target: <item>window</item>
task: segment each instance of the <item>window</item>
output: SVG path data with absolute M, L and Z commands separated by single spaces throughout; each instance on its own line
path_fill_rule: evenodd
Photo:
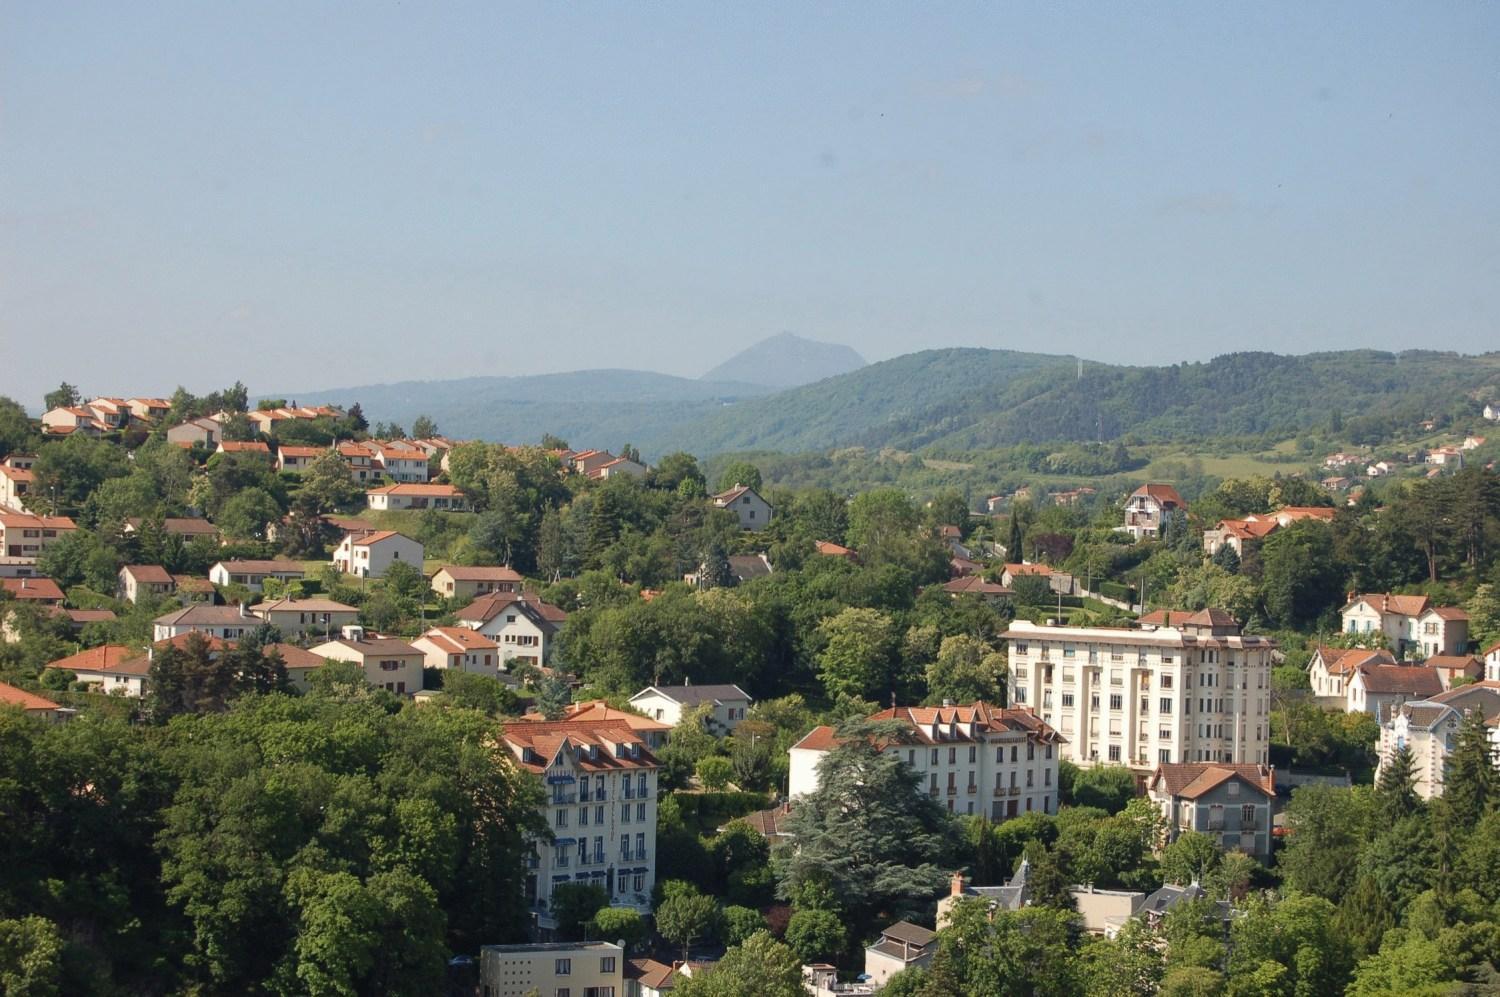
M 585 806 L 579 808 L 579 814 L 578 823 L 580 827 L 589 825 L 589 808 Z
M 1017 687 L 1014 692 L 1014 698 L 1016 703 L 1020 704 L 1024 704 L 1027 699 L 1025 687 Z
M 647 795 L 647 773 L 640 773 L 638 776 L 638 793 L 644 799 Z
M 637 860 L 645 858 L 645 837 L 644 833 L 637 833 L 635 837 L 636 855 Z
M 1072 708 L 1074 705 L 1074 694 L 1070 692 L 1065 692 L 1061 694 L 1061 704 L 1063 708 Z
M 1170 750 L 1166 748 L 1161 748 L 1159 751 L 1159 762 L 1166 763 L 1170 763 Z
M 556 826 L 560 828 L 564 828 L 568 827 L 568 811 L 560 809 L 556 812 Z
M 1108 759 L 1113 762 L 1118 762 L 1121 757 L 1121 750 L 1119 745 L 1110 745 L 1108 748 Z
M 1167 697 L 1162 697 L 1159 701 L 1159 713 L 1168 714 L 1172 713 L 1172 708 L 1173 702 L 1171 698 Z
M 939 749 L 933 748 L 930 755 L 930 764 L 935 765 L 939 763 Z
M 622 859 L 630 859 L 630 853 L 629 835 L 620 835 L 620 851 Z
M 1016 763 L 1018 760 L 1018 747 L 1012 744 L 1010 752 L 1010 759 L 1011 763 Z
M 601 957 L 600 964 L 600 973 L 612 973 L 615 971 L 616 959 L 611 955 L 606 957 Z
M 631 820 L 631 809 L 628 805 L 622 808 L 622 818 L 621 816 L 622 823 L 629 823 Z
M 1250 828 L 1254 826 L 1256 822 L 1256 807 L 1252 804 L 1242 805 L 1241 818 L 1242 827 Z
M 1034 760 L 1035 756 L 1035 744 L 1032 742 L 1028 742 L 1027 747 L 1027 760 L 1030 761 Z
M 645 822 L 646 818 L 646 803 L 639 803 L 637 806 L 637 822 Z
M 634 876 L 633 883 L 635 892 L 640 893 L 644 890 L 644 874 L 638 874 Z
M 1240 785 L 1239 781 L 1235 779 L 1231 779 L 1226 786 L 1227 795 L 1231 797 L 1238 797 L 1240 794 Z
M 1160 677 L 1160 684 L 1162 689 L 1169 689 L 1173 688 L 1174 677 L 1169 674 L 1165 674 Z
M 956 763 L 956 748 L 950 746 L 948 754 L 948 763 L 951 765 Z
M 595 824 L 602 825 L 605 823 L 605 809 L 602 805 L 595 808 Z
M 972 764 L 976 763 L 977 759 L 977 746 L 970 746 L 969 751 L 969 763 Z
M 555 960 L 555 964 L 554 975 L 570 975 L 571 971 L 571 960 L 567 958 L 560 958 Z
M 1109 701 L 1109 708 L 1113 711 L 1120 711 L 1123 707 L 1123 697 L 1121 693 L 1110 694 Z

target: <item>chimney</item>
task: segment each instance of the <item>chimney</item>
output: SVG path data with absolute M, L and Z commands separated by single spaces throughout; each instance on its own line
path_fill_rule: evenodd
M 1382 594 L 1382 612 L 1388 611 L 1389 606 L 1389 594 Z
M 250 615 L 247 604 L 243 602 L 239 604 L 239 615 L 243 618 L 248 618 Z
M 961 871 L 953 873 L 951 884 L 950 895 L 954 897 L 962 896 L 964 891 L 964 877 Z

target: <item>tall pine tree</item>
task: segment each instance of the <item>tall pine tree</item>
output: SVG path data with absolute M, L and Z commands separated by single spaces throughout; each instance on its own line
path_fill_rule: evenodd
M 1403 742 L 1381 767 L 1376 787 L 1376 804 L 1384 823 L 1388 826 L 1417 812 L 1421 804 L 1415 790 L 1414 758 L 1409 746 Z
M 1488 729 L 1482 710 L 1474 709 L 1466 712 L 1459 726 L 1454 749 L 1449 756 L 1444 795 L 1455 827 L 1463 832 L 1473 828 L 1500 796 L 1494 760 L 1490 745 Z

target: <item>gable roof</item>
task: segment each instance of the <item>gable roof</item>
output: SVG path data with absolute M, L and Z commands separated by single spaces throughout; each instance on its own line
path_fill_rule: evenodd
M 1314 660 L 1321 660 L 1330 675 L 1351 675 L 1359 666 L 1367 664 L 1396 664 L 1395 660 L 1388 651 L 1381 649 L 1372 650 L 1360 648 L 1338 648 L 1319 645 L 1315 650 Z
M 951 594 L 969 594 L 985 596 L 1008 596 L 1013 594 L 1013 590 L 997 583 L 986 581 L 978 575 L 970 575 L 948 581 L 942 585 L 942 589 Z
M 367 495 L 400 495 L 430 497 L 457 497 L 464 494 L 461 490 L 450 484 L 424 483 L 396 483 L 367 490 Z M 402 454 L 402 460 L 410 455 Z
M 605 771 L 619 769 L 654 769 L 659 765 L 642 738 L 627 725 L 616 721 L 589 721 L 571 720 L 538 722 L 521 720 L 506 722 L 501 736 L 517 756 L 519 765 L 533 772 L 544 772 L 549 763 L 567 746 L 586 748 L 597 746 L 602 749 L 595 758 L 580 752 L 576 762 L 580 769 L 588 771 Z M 635 745 L 635 756 L 617 756 L 609 747 L 622 744 Z
M 479 596 L 455 614 L 456 619 L 486 623 L 494 619 L 513 605 L 536 624 L 552 627 L 567 618 L 567 613 L 557 607 L 542 602 L 531 593 L 510 593 L 491 593 Z
M 7 528 L 69 530 L 77 529 L 76 524 L 69 516 L 49 516 L 18 513 L 0 513 L 0 524 Z
M 40 601 L 61 602 L 66 595 L 54 580 L 44 577 L 0 578 L 0 586 L 18 601 Z
M 6 683 L 0 682 L 0 704 L 11 706 L 18 706 L 27 711 L 46 711 L 58 709 L 59 705 L 49 700 Z
M 737 484 L 732 488 L 712 497 L 715 504 L 722 507 L 731 504 L 747 493 L 761 498 L 754 488 L 741 484 Z
M 353 537 L 352 546 L 371 546 L 397 538 L 403 539 L 411 543 L 421 546 L 420 542 L 397 531 L 381 530 Z
M 1029 709 L 1014 707 L 1005 708 L 993 706 L 981 700 L 972 704 L 923 707 L 894 707 L 871 714 L 867 719 L 873 722 L 896 720 L 911 727 L 910 733 L 900 742 L 923 745 L 973 743 L 980 739 L 967 731 L 971 728 L 980 733 L 1024 733 L 1045 743 L 1066 743 L 1059 733 Z M 833 726 L 823 725 L 815 728 L 791 747 L 800 749 L 825 751 L 837 746 L 839 740 Z
M 305 568 L 301 562 L 283 559 L 236 559 L 216 562 L 215 567 L 222 567 L 231 573 L 239 572 L 249 574 L 290 574 L 305 575 Z
M 1274 768 L 1252 763 L 1160 763 L 1152 776 L 1151 787 L 1159 786 L 1171 795 L 1196 799 L 1231 778 L 1238 778 L 1266 796 L 1274 796 Z
M 631 697 L 631 703 L 653 691 L 670 701 L 683 705 L 694 706 L 706 702 L 722 702 L 726 700 L 738 700 L 753 701 L 751 696 L 735 684 L 673 686 L 652 685 Z
M 849 557 L 855 556 L 856 552 L 852 549 L 830 541 L 818 540 L 814 542 L 815 552 L 826 556 Z
M 1443 689 L 1441 678 L 1436 669 L 1418 665 L 1394 665 L 1373 664 L 1360 666 L 1355 677 L 1369 693 L 1382 694 L 1404 694 L 1423 698 L 1441 693 Z
M 284 664 L 287 669 L 309 669 L 322 667 L 326 660 L 308 650 L 292 644 L 282 642 L 264 645 L 262 649 L 263 653 L 268 653 L 273 650 L 278 652 Z
M 1343 608 L 1343 613 L 1351 610 L 1362 601 L 1378 614 L 1383 615 L 1390 613 L 1397 615 L 1414 617 L 1419 616 L 1429 608 L 1430 602 L 1426 596 L 1382 593 L 1355 594 Z
M 347 638 L 337 638 L 319 645 L 318 648 L 325 647 L 331 644 L 340 645 L 355 651 L 363 656 L 374 655 L 389 655 L 422 656 L 422 651 L 401 640 L 391 638 L 370 636 L 359 640 Z M 317 654 L 317 647 L 312 651 Z
M 256 604 L 251 607 L 252 612 L 294 612 L 315 613 L 358 612 L 357 608 L 326 598 L 308 598 L 302 599 L 281 598 Z
M 231 453 L 261 453 L 269 455 L 270 451 L 268 445 L 261 441 L 225 441 L 220 442 L 219 447 L 222 452 Z
M 118 671 L 120 665 L 141 654 L 137 649 L 125 645 L 107 644 L 92 648 L 49 662 L 44 668 L 77 672 L 81 671 L 94 672 Z
M 165 626 L 189 626 L 198 625 L 221 626 L 243 623 L 247 626 L 258 626 L 261 622 L 258 618 L 242 613 L 240 607 L 233 606 L 193 605 L 157 617 L 153 622 Z
M 518 582 L 522 580 L 521 574 L 508 566 L 470 566 L 446 565 L 439 568 L 435 574 L 445 573 L 455 581 L 511 581 Z
M 172 575 L 159 565 L 127 565 L 120 570 L 128 574 L 138 582 L 154 584 L 172 584 Z
M 1186 504 L 1173 486 L 1159 483 L 1149 483 L 1141 486 L 1133 492 L 1131 497 L 1143 496 L 1151 498 L 1162 504 L 1170 503 L 1185 508 Z
M 494 650 L 499 648 L 497 643 L 476 630 L 462 627 L 433 627 L 424 632 L 417 639 L 426 639 L 447 653 L 452 654 L 475 650 Z

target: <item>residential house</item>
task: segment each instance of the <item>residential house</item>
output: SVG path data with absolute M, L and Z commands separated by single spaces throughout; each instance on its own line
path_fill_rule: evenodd
M 378 449 L 372 445 L 358 442 L 346 441 L 337 444 L 337 452 L 349 463 L 352 480 L 359 483 L 378 481 L 382 479 L 383 472 Z
M 706 722 L 709 732 L 719 735 L 730 734 L 745 718 L 753 700 L 743 689 L 733 684 L 708 685 L 649 686 L 631 697 L 628 704 L 646 715 L 675 727 L 681 722 L 683 715 L 706 703 L 713 706 Z
M 1008 600 L 1014 595 L 1013 590 L 1003 585 L 987 581 L 978 575 L 968 575 L 953 579 L 943 584 L 941 588 L 953 598 L 974 597 L 992 604 L 998 604 Z
M 129 405 L 124 399 L 99 397 L 86 402 L 82 407 L 92 414 L 97 421 L 107 430 L 112 431 L 126 428 L 130 423 L 132 416 Z
M 943 800 L 950 813 L 985 816 L 996 822 L 1028 812 L 1057 813 L 1061 735 L 1033 712 L 1023 708 L 1000 708 L 978 700 L 974 704 L 925 707 L 895 707 L 872 714 L 870 721 L 900 721 L 910 732 L 881 745 L 883 753 L 901 758 L 918 776 L 922 786 L 933 799 Z M 838 744 L 833 726 L 818 726 L 789 750 L 789 795 L 793 800 L 819 788 L 818 762 Z
M 243 454 L 261 456 L 265 457 L 268 462 L 272 459 L 271 451 L 267 443 L 258 440 L 252 441 L 233 441 L 221 439 L 216 450 L 217 454 Z
M 399 483 L 424 483 L 430 480 L 428 454 L 421 449 L 390 444 L 381 444 L 376 447 L 376 454 L 384 478 Z
M 40 555 L 41 551 L 58 539 L 69 534 L 77 528 L 73 520 L 65 516 L 50 516 L 15 513 L 0 513 L 0 550 L 6 558 L 18 558 L 33 561 Z
M 260 626 L 263 621 L 251 614 L 247 606 L 219 606 L 203 604 L 193 604 L 156 618 L 153 627 L 153 640 L 160 641 L 174 638 L 194 632 L 223 640 L 236 640 Z
M 585 450 L 572 455 L 568 462 L 573 472 L 586 477 L 593 477 L 598 468 L 617 459 L 614 455 L 606 451 L 596 450 Z
M 730 583 L 738 584 L 772 574 L 774 569 L 767 556 L 761 552 L 756 554 L 730 555 L 725 559 Z M 683 578 L 684 583 L 695 588 L 713 587 L 717 582 L 710 577 L 710 569 L 707 562 L 702 562 L 696 571 L 685 574 Z
M 217 596 L 217 592 L 212 582 L 205 578 L 179 574 L 173 574 L 172 578 L 177 598 L 184 603 L 213 603 Z
M 321 456 L 329 452 L 327 447 L 278 444 L 276 454 L 276 471 L 281 472 L 299 473 L 305 470 Z
M 1096 494 L 1096 489 L 1085 486 L 1074 489 L 1054 492 L 1051 497 L 1055 505 L 1065 507 L 1075 507 L 1092 495 Z
M 625 997 L 665 997 L 671 993 L 687 964 L 666 964 L 650 958 L 635 958 L 627 960 L 625 971 Z M 690 971 L 684 975 L 692 976 Z
M 1074 592 L 1076 580 L 1071 574 L 1057 570 L 1045 564 L 1019 563 L 1007 563 L 1002 566 L 1001 583 L 1006 586 L 1014 586 L 1016 579 L 1029 576 L 1043 578 L 1053 592 L 1064 595 L 1070 595 Z
M 31 470 L 4 465 L 0 465 L 0 506 L 18 513 L 24 512 L 26 499 L 31 493 L 35 485 L 35 476 Z
M 431 628 L 412 641 L 412 646 L 422 650 L 426 668 L 455 670 L 498 678 L 500 663 L 499 644 L 475 630 L 463 627 L 440 627 Z
M 8 595 L 9 599 L 21 604 L 48 606 L 60 606 L 65 598 L 64 592 L 56 582 L 45 577 L 0 578 L 0 589 Z
M 1422 799 L 1432 799 L 1443 794 L 1448 755 L 1455 747 L 1459 727 L 1466 713 L 1478 710 L 1485 719 L 1494 755 L 1500 758 L 1500 682 L 1488 681 L 1458 687 L 1423 700 L 1407 701 L 1394 710 L 1382 724 L 1379 746 L 1379 764 L 1375 779 L 1403 745 L 1410 749 L 1414 759 L 1415 791 Z
M 98 418 L 94 412 L 84 406 L 61 406 L 49 410 L 43 414 L 40 421 L 44 432 L 49 435 L 69 435 L 75 433 L 97 436 L 111 428 Z
M 157 598 L 169 595 L 175 590 L 175 583 L 170 573 L 164 568 L 158 565 L 128 565 L 121 568 L 118 574 L 116 598 L 133 603 L 139 602 L 142 596 Z
M 274 652 L 279 655 L 284 665 L 289 685 L 305 693 L 312 687 L 311 676 L 326 663 L 324 658 L 308 650 L 296 645 L 282 642 L 265 645 L 262 650 L 266 655 Z
M 21 470 L 32 470 L 36 461 L 36 455 L 16 452 L 11 452 L 0 461 L 0 466 L 8 467 Z
M 251 613 L 280 630 L 282 634 L 290 637 L 308 634 L 328 636 L 342 632 L 343 627 L 358 623 L 358 610 L 354 607 L 326 598 L 281 598 L 259 603 L 251 607 Z
M 58 722 L 71 717 L 74 711 L 66 709 L 46 698 L 5 683 L 0 683 L 0 709 L 8 708 L 21 710 L 29 717 L 49 722 Z
M 771 505 L 752 488 L 738 483 L 735 487 L 714 496 L 712 500 L 716 508 L 727 509 L 735 513 L 742 529 L 756 531 L 763 529 L 770 523 L 773 513 Z
M 640 713 L 614 708 L 602 699 L 573 703 L 565 706 L 561 719 L 594 722 L 624 723 L 640 736 L 653 751 L 665 745 L 673 725 L 652 719 Z M 528 721 L 537 722 L 545 720 L 543 715 L 532 710 L 522 718 Z
M 1033 709 L 1060 732 L 1068 759 L 1083 766 L 1115 762 L 1150 773 L 1159 763 L 1198 762 L 1268 763 L 1270 670 L 1277 643 L 1269 638 L 1242 634 L 1238 623 L 1225 611 L 1208 608 L 1166 626 L 1137 629 L 1041 625 L 1017 619 L 1002 636 L 1008 643 L 1012 703 Z
M 1490 403 L 1485 406 L 1482 413 L 1484 418 L 1491 421 L 1500 421 L 1500 403 Z
M 1464 459 L 1462 449 L 1452 446 L 1445 446 L 1428 451 L 1425 460 L 1428 465 L 1443 467 L 1463 468 Z
M 1272 822 L 1275 800 L 1274 769 L 1259 764 L 1194 763 L 1159 764 L 1147 784 L 1147 795 L 1161 812 L 1166 828 L 1165 844 L 1175 840 L 1182 831 L 1192 830 L 1210 835 L 1226 850 L 1237 849 L 1264 862 L 1270 857 L 1272 842 Z
M 421 543 L 398 532 L 390 531 L 377 531 L 371 533 L 347 534 L 334 551 L 332 559 L 336 568 L 343 573 L 372 578 L 382 577 L 391 565 L 398 562 L 406 562 L 421 570 L 425 550 Z
M 1477 449 L 1485 444 L 1487 438 L 1479 436 L 1467 435 L 1461 445 L 1461 449 L 1465 451 L 1471 451 Z
M 1348 684 L 1358 668 L 1365 665 L 1396 665 L 1395 659 L 1385 649 L 1337 648 L 1319 645 L 1315 650 L 1309 664 L 1309 679 L 1312 691 L 1315 697 L 1338 701 L 1341 709 L 1348 694 Z
M 135 419 L 147 422 L 155 422 L 166 417 L 170 413 L 171 403 L 169 399 L 155 398 L 132 398 L 126 400 L 126 404 Z
M 935 932 L 919 925 L 903 920 L 882 929 L 879 939 L 865 949 L 864 971 L 868 981 L 878 987 L 882 986 L 895 974 L 911 967 L 925 967 L 929 965 L 937 948 Z
M 1444 691 L 1466 682 L 1481 681 L 1485 678 L 1485 669 L 1483 661 L 1472 655 L 1434 655 L 1421 660 L 1420 666 L 1436 671 Z
M 199 537 L 218 540 L 218 529 L 206 519 L 195 517 L 167 517 L 162 520 L 162 529 L 166 534 L 180 537 L 188 541 Z M 126 519 L 123 529 L 124 534 L 135 533 L 143 528 L 143 521 L 139 516 Z
M 1252 549 L 1267 536 L 1281 527 L 1273 517 L 1251 517 L 1222 520 L 1212 529 L 1204 530 L 1203 543 L 1205 555 L 1212 557 L 1225 547 L 1232 549 L 1239 558 L 1244 559 L 1247 549 Z
M 1420 665 L 1377 665 L 1360 665 L 1350 677 L 1347 690 L 1345 711 L 1369 713 L 1379 719 L 1388 715 L 1392 709 L 1407 701 L 1427 699 L 1443 691 L 1443 683 L 1436 670 Z
M 106 694 L 137 698 L 144 696 L 150 665 L 150 659 L 136 648 L 115 644 L 104 644 L 48 663 L 45 668 L 49 670 L 71 672 L 77 681 L 91 686 L 98 685 L 100 691 Z
M 450 565 L 440 568 L 431 578 L 431 589 L 439 595 L 448 599 L 474 599 L 483 595 L 520 592 L 523 579 L 519 573 L 507 566 L 465 566 Z
M 1173 486 L 1164 484 L 1150 483 L 1141 486 L 1126 499 L 1124 524 L 1119 529 L 1130 534 L 1133 539 L 1153 538 L 1158 537 L 1171 516 L 1187 511 L 1187 506 Z
M 558 926 L 549 904 L 554 887 L 563 883 L 587 883 L 602 887 L 613 905 L 649 912 L 655 878 L 658 762 L 643 739 L 629 725 L 612 721 L 565 720 L 553 722 L 507 721 L 500 736 L 520 767 L 543 782 L 547 794 L 541 811 L 555 838 L 550 842 L 534 841 L 534 856 L 528 866 L 523 893 L 544 933 Z
M 773 847 L 790 841 L 794 837 L 787 826 L 792 810 L 790 802 L 786 801 L 764 810 L 752 812 L 736 819 L 744 823 L 767 840 L 768 844 Z M 716 829 L 721 833 L 725 830 L 727 824 Z
M 1395 466 L 1391 461 L 1382 460 L 1368 464 L 1365 470 L 1366 475 L 1371 478 L 1389 476 L 1395 472 Z
M 311 653 L 324 659 L 351 662 L 362 666 L 368 684 L 402 695 L 410 695 L 423 689 L 423 669 L 425 656 L 422 651 L 403 641 L 384 637 L 366 637 L 360 628 L 351 627 L 348 632 L 352 635 L 328 641 L 310 648 Z
M 1426 656 L 1462 654 L 1468 643 L 1468 614 L 1458 607 L 1435 607 L 1426 596 L 1379 593 L 1351 595 L 1341 612 L 1344 632 L 1351 634 L 1381 633 L 1399 657 L 1416 648 Z
M 1089 884 L 1071 886 L 1070 892 L 1083 929 L 1092 935 L 1112 935 L 1140 910 L 1145 900 L 1145 894 L 1136 891 L 1100 890 Z M 961 872 L 952 877 L 950 892 L 938 900 L 936 923 L 940 929 L 948 923 L 955 905 L 966 899 L 981 899 L 992 909 L 1015 911 L 1031 904 L 1030 863 L 1024 859 L 1004 885 L 977 887 L 966 884 Z
M 1136 915 L 1153 929 L 1160 929 L 1167 916 L 1180 904 L 1206 899 L 1208 894 L 1195 879 L 1186 886 L 1175 884 L 1165 884 L 1144 899 Z M 1230 921 L 1234 914 L 1233 905 L 1227 901 L 1214 901 L 1218 916 L 1223 925 L 1223 931 L 1227 935 Z M 1113 933 L 1107 932 L 1108 937 L 1113 937 Z
M 455 614 L 459 624 L 482 633 L 501 645 L 501 670 L 509 670 L 512 662 L 537 666 L 543 665 L 549 659 L 553 639 L 567 614 L 530 594 L 499 593 L 479 597 Z
M 377 487 L 366 492 L 368 507 L 374 510 L 430 510 L 460 512 L 468 510 L 468 498 L 462 491 L 450 484 L 423 483 L 400 483 Z
M 852 549 L 827 541 L 819 540 L 814 543 L 815 551 L 818 555 L 839 558 L 856 563 L 858 562 L 858 553 Z
M 484 945 L 480 950 L 480 991 L 486 997 L 531 997 L 536 994 L 551 997 L 624 997 L 626 991 L 625 974 L 625 950 L 618 944 L 606 941 Z
M 1357 454 L 1339 452 L 1326 457 L 1323 462 L 1323 466 L 1331 470 L 1336 470 L 1363 462 L 1364 458 Z
M 645 465 L 629 458 L 619 457 L 599 465 L 587 475 L 592 479 L 605 480 L 617 476 L 627 476 L 637 478 L 644 478 L 647 473 L 648 469 Z
M 218 562 L 211 567 L 208 574 L 210 581 L 219 586 L 237 585 L 246 587 L 253 591 L 260 591 L 268 578 L 284 583 L 302 580 L 305 576 L 305 570 L 302 564 L 296 561 L 280 559 L 257 560 L 244 559 Z
M 88 623 L 103 622 L 117 619 L 116 613 L 109 610 L 87 610 L 66 608 L 52 601 L 37 603 L 43 616 L 50 619 L 62 619 L 73 634 L 77 636 Z M 7 643 L 19 643 L 22 639 L 22 635 L 16 624 L 15 613 L 0 611 L 0 639 Z M 29 578 L 34 576 L 20 576 Z
M 1500 682 L 1500 640 L 1483 650 L 1482 659 L 1484 666 L 1484 680 Z

